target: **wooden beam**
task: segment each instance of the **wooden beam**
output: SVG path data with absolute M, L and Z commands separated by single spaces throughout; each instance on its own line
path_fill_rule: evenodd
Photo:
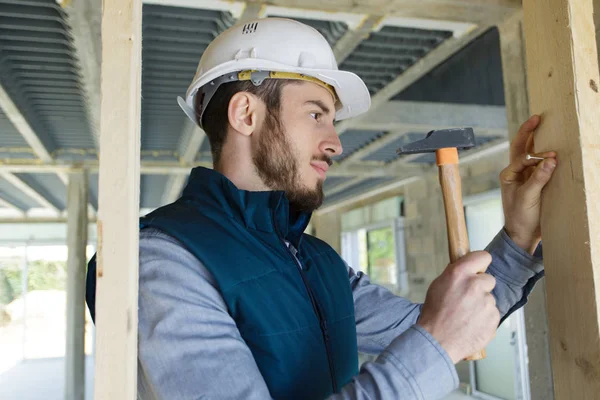
M 530 107 L 532 112 L 543 115 L 543 120 L 535 135 L 535 152 L 553 150 L 558 152 L 558 166 L 542 197 L 542 231 L 544 246 L 551 356 L 556 399 L 595 399 L 600 391 L 600 209 L 598 201 L 600 197 L 600 96 L 599 91 L 600 79 L 593 13 L 594 0 L 526 0 L 523 5 Z
M 137 395 L 137 338 L 139 223 L 140 157 L 140 133 L 142 13 L 142 0 L 104 0 L 102 20 L 101 109 L 98 233 L 98 252 L 96 304 L 96 318 L 95 399 L 135 399 Z
M 67 193 L 67 209 L 68 213 L 67 232 L 68 257 L 67 264 L 67 327 L 65 365 L 65 400 L 84 400 L 85 396 L 85 294 L 86 266 L 87 262 L 86 253 L 88 229 L 88 217 L 87 213 L 88 195 L 87 173 L 83 171 L 78 171 L 70 174 L 70 178 Z
M 504 92 L 509 139 L 512 141 L 515 137 L 521 124 L 529 118 L 529 101 L 527 87 L 527 77 L 523 29 L 523 13 L 519 12 L 498 26 L 500 39 Z M 528 370 L 531 399 L 553 400 L 554 395 L 550 354 L 546 300 L 546 290 L 545 279 L 536 284 L 536 288 L 531 294 L 528 302 L 524 309 L 524 313 L 527 344 Z

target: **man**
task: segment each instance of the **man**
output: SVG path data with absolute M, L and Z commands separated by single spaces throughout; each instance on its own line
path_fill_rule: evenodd
M 323 201 L 322 185 L 332 158 L 343 151 L 333 120 L 352 117 L 369 109 L 370 96 L 362 80 L 350 72 L 338 71 L 331 47 L 316 30 L 294 21 L 272 18 L 234 27 L 218 36 L 204 52 L 194 80 L 180 104 L 188 116 L 205 130 L 211 145 L 215 170 L 195 168 L 181 198 L 141 219 L 139 289 L 139 394 L 142 399 L 438 399 L 457 387 L 458 380 L 454 364 L 485 347 L 492 338 L 500 320 L 523 304 L 535 281 L 544 274 L 540 259 L 532 256 L 539 243 L 539 197 L 556 164 L 554 152 L 540 155 L 548 159 L 539 165 L 525 159 L 527 143 L 540 118 L 534 117 L 524 124 L 511 149 L 511 165 L 501 174 L 506 225 L 485 252 L 473 252 L 445 270 L 432 284 L 424 304 L 415 304 L 369 282 L 367 276 L 350 268 L 328 244 L 303 233 L 313 212 Z M 358 371 L 357 351 L 380 355 Z M 94 266 L 92 262 L 88 301 L 93 311 Z

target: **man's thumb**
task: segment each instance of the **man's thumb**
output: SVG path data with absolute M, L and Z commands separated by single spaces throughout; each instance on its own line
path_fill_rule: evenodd
M 548 182 L 552 176 L 554 170 L 556 166 L 556 160 L 552 159 L 546 159 L 537 166 L 527 181 L 524 186 L 525 192 L 525 197 L 528 199 L 537 198 L 541 195 L 541 191 Z

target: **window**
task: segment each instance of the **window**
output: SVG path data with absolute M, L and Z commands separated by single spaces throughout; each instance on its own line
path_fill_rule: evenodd
M 373 282 L 383 285 L 395 287 L 397 283 L 396 260 L 396 254 L 394 240 L 394 233 L 391 225 L 383 228 L 369 230 L 366 234 L 367 242 L 368 274 Z
M 405 254 L 403 224 L 402 218 L 398 218 L 391 222 L 382 223 L 342 233 L 342 258 L 356 271 L 361 271 L 369 275 L 372 282 L 386 287 L 397 294 L 404 295 L 408 289 L 408 283 L 405 262 Z

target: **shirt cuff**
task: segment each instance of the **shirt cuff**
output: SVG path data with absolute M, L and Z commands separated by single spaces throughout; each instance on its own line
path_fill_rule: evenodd
M 500 272 L 501 277 L 506 278 L 513 283 L 518 283 L 522 284 L 534 275 L 538 274 L 544 270 L 543 261 L 541 257 L 541 242 L 533 256 L 514 243 L 503 228 L 491 242 L 486 249 L 493 257 L 492 266 L 494 270 Z
M 386 358 L 397 366 L 409 382 L 419 399 L 426 399 L 441 398 L 459 387 L 459 378 L 454 364 L 447 353 L 435 339 L 423 328 L 415 324 L 392 342 L 380 356 Z

